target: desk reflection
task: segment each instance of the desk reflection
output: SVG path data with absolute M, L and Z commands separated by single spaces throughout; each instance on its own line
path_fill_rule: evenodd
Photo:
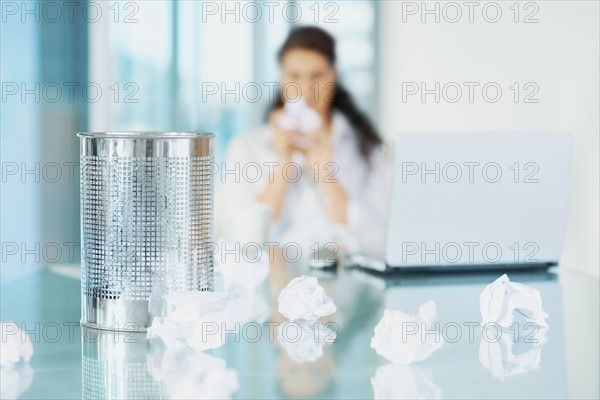
M 290 265 L 280 258 L 272 261 L 269 279 L 257 292 L 269 306 L 266 312 L 245 312 L 253 308 L 247 299 L 239 302 L 239 322 L 262 326 L 284 326 L 287 321 L 277 310 L 277 295 L 291 279 L 302 274 L 316 276 L 328 295 L 333 297 L 337 306 L 336 313 L 319 321 L 335 330 L 337 341 L 331 344 L 297 341 L 294 348 L 286 348 L 277 337 L 264 334 L 257 340 L 246 340 L 244 334 L 229 331 L 226 343 L 220 348 L 206 352 L 188 351 L 176 354 L 159 343 L 147 342 L 144 333 L 118 333 L 82 328 L 82 397 L 87 399 L 104 398 L 421 398 L 527 397 L 542 398 L 567 398 L 562 297 L 555 273 L 510 273 L 512 280 L 540 289 L 544 308 L 550 315 L 547 330 L 537 332 L 536 344 L 527 344 L 521 339 L 531 336 L 525 331 L 512 331 L 495 341 L 486 341 L 480 327 L 479 296 L 484 287 L 498 277 L 500 273 L 470 274 L 375 274 L 341 266 L 335 271 L 312 270 L 304 265 Z M 415 314 L 420 305 L 430 300 L 436 302 L 440 326 L 458 326 L 465 329 L 457 340 L 448 341 L 426 360 L 409 365 L 392 364 L 375 353 L 370 344 L 374 328 L 387 308 Z
M 415 314 L 420 305 L 428 301 L 433 301 L 437 304 L 439 325 L 442 332 L 443 347 L 428 359 L 408 367 L 388 366 L 395 369 L 395 379 L 383 379 L 387 374 L 379 369 L 372 380 L 375 398 L 470 398 L 474 397 L 525 398 L 567 398 L 562 292 L 555 273 L 544 271 L 509 272 L 510 279 L 540 290 L 544 308 L 549 314 L 548 329 L 517 319 L 510 329 L 497 330 L 494 326 L 484 329 L 480 326 L 479 296 L 484 287 L 503 274 L 498 272 L 423 274 L 415 273 L 369 274 L 371 279 L 376 279 L 385 285 L 385 307 Z M 406 381 L 404 385 L 399 385 L 397 381 Z
M 82 354 L 82 399 L 107 399 L 152 398 L 161 399 L 165 398 L 166 394 L 164 385 L 154 380 L 150 373 L 147 362 L 147 345 L 145 333 L 135 333 L 115 332 L 82 327 L 81 332 Z

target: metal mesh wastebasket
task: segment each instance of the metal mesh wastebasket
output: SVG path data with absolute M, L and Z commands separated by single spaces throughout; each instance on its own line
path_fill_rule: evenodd
M 200 291 L 213 290 L 213 253 L 210 245 L 213 240 L 213 134 L 203 133 L 149 132 L 109 132 L 105 133 L 79 133 L 80 143 L 82 288 L 82 325 L 104 329 L 143 331 L 150 325 L 153 315 L 151 304 L 163 294 L 184 291 Z

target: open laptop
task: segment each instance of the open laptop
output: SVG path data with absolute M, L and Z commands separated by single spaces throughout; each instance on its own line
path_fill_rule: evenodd
M 376 259 L 362 255 L 350 255 L 349 263 L 380 271 L 392 269 L 413 270 L 444 270 L 542 268 L 557 264 L 563 251 L 570 169 L 571 137 L 565 133 L 408 133 L 397 136 L 394 146 L 393 183 L 385 258 Z

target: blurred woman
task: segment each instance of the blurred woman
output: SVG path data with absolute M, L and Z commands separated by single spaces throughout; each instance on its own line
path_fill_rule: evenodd
M 268 124 L 248 133 L 236 136 L 229 145 L 227 159 L 230 168 L 236 163 L 243 168 L 248 165 L 259 165 L 261 169 L 260 179 L 243 179 L 239 182 L 227 182 L 226 199 L 228 212 L 234 213 L 236 208 L 259 204 L 270 210 L 270 240 L 284 244 L 295 241 L 305 248 L 315 249 L 334 242 L 356 251 L 380 252 L 383 247 L 389 190 L 387 162 L 380 137 L 367 117 L 356 106 L 348 91 L 337 81 L 335 41 L 328 33 L 318 27 L 301 27 L 291 31 L 278 54 L 281 70 L 279 98 L 272 105 L 268 118 Z M 244 224 L 244 220 L 238 219 L 229 224 Z

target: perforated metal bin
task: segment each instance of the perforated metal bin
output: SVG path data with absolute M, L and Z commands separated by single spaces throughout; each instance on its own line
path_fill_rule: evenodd
M 204 133 L 150 132 L 107 132 L 103 133 L 80 133 L 81 236 L 82 270 L 82 324 L 89 327 L 114 330 L 143 331 L 150 325 L 153 315 L 150 305 L 163 294 L 184 291 L 213 291 L 213 255 L 210 244 L 213 240 L 213 134 Z

